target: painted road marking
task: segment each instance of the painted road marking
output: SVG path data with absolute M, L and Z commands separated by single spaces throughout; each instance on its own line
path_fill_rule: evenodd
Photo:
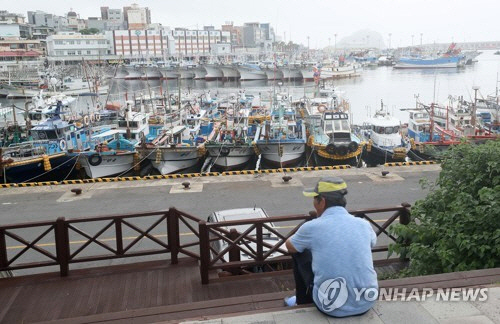
M 14 246 L 8 246 L 6 250 L 21 249 L 26 248 L 26 245 L 18 245 Z M 289 229 L 294 228 L 298 225 L 285 225 L 283 226 L 276 226 L 273 228 L 280 229 Z M 55 246 L 55 243 L 43 243 L 35 245 L 38 247 L 46 247 Z M 77 241 L 70 241 L 70 244 L 85 244 L 90 240 L 79 240 Z M 134 240 L 139 236 L 130 236 L 126 237 L 123 237 L 123 241 L 129 241 Z M 99 242 L 108 242 L 115 241 L 115 238 L 106 238 L 102 239 L 98 239 Z M 179 233 L 180 236 L 191 236 L 196 234 L 191 232 Z M 167 234 L 157 234 L 152 236 L 156 238 L 163 238 L 167 237 Z M 377 223 L 382 223 L 388 220 L 384 219 L 382 220 L 373 220 Z

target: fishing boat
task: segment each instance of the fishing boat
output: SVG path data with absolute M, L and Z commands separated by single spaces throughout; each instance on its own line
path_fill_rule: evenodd
M 207 110 L 199 109 L 199 107 L 185 106 L 183 111 L 166 116 L 165 123 L 157 137 L 150 142 L 143 142 L 136 147 L 141 153 L 142 157 L 149 160 L 154 168 L 161 174 L 166 174 L 183 171 L 194 167 L 204 155 L 205 151 L 202 145 L 206 140 L 207 135 L 211 133 L 213 128 L 213 124 L 207 116 Z M 170 119 L 170 116 L 179 116 L 179 119 Z
M 259 65 L 257 63 L 259 62 L 247 62 L 247 63 L 237 66 L 237 69 L 240 75 L 240 81 L 257 80 L 267 80 L 267 75 L 265 71 L 261 69 Z
M 255 155 L 254 151 L 253 140 L 257 126 L 255 125 L 249 125 L 248 121 L 251 114 L 251 99 L 242 102 L 239 101 L 224 108 L 221 113 L 223 119 L 214 130 L 204 145 L 207 153 L 207 158 L 201 172 L 210 171 L 212 167 L 222 171 L 233 170 L 246 167 L 251 160 Z
M 68 156 L 78 156 L 78 161 L 85 172 L 87 177 L 92 178 L 98 178 L 124 174 L 135 169 L 137 172 L 139 168 L 139 156 L 135 149 L 135 145 L 149 134 L 148 115 L 143 112 L 134 112 L 127 110 L 123 118 L 119 119 L 117 128 L 102 132 L 92 136 L 92 140 L 95 146 L 88 150 L 81 152 L 70 152 Z
M 332 89 L 323 89 L 323 95 L 326 97 L 314 98 L 324 100 L 327 104 L 319 104 L 321 105 L 309 104 L 307 107 L 307 128 L 309 135 L 307 143 L 308 150 L 307 157 L 307 164 L 310 156 L 316 166 L 335 165 L 341 165 L 345 164 L 355 166 L 359 166 L 364 143 L 362 143 L 359 137 L 351 130 L 351 126 L 349 120 L 349 105 L 347 101 L 343 100 L 340 101 Z
M 270 119 L 265 121 L 258 127 L 255 137 L 255 143 L 257 147 L 257 154 L 261 156 L 263 164 L 273 167 L 292 167 L 296 166 L 303 160 L 307 138 L 306 137 L 305 126 L 302 120 L 298 120 L 296 114 L 296 109 L 290 106 L 287 101 L 283 100 L 282 96 L 276 96 L 273 102 Z
M 60 101 L 57 108 L 52 117 L 36 126 L 30 130 L 30 140 L 4 148 L 2 153 L 4 182 L 12 182 L 43 181 L 57 179 L 63 179 L 69 176 L 75 166 L 77 158 L 74 156 L 68 156 L 68 151 L 81 152 L 88 150 L 93 144 L 90 139 L 91 130 L 87 126 L 79 127 L 60 118 L 62 104 Z M 109 130 L 109 127 L 101 127 L 95 130 L 96 133 Z
M 417 69 L 426 68 L 424 69 L 433 68 L 457 68 L 461 57 L 457 56 L 452 57 L 404 57 L 399 59 L 394 66 L 395 69 Z
M 407 146 L 404 142 L 401 135 L 401 121 L 394 117 L 384 110 L 382 105 L 381 109 L 377 111 L 373 117 L 364 123 L 359 133 L 366 144 L 361 157 L 366 164 L 370 167 L 390 162 L 404 162 L 407 154 Z

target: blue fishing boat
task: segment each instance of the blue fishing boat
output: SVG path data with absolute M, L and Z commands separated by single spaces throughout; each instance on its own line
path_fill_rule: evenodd
M 29 182 L 35 182 L 67 178 L 74 169 L 77 158 L 74 156 L 69 156 L 67 152 L 83 152 L 93 146 L 90 140 L 92 131 L 102 131 L 110 129 L 106 127 L 92 130 L 90 127 L 78 127 L 74 124 L 68 122 L 61 119 L 61 114 L 62 102 L 58 101 L 56 109 L 51 117 L 29 130 L 30 140 L 3 149 L 2 157 L 3 163 L 3 181 L 12 183 Z

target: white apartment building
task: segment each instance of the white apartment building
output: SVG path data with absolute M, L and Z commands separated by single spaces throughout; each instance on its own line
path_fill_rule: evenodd
M 55 35 L 51 35 L 47 37 L 47 54 L 52 60 L 73 61 L 77 61 L 83 58 L 94 60 L 106 57 L 113 54 L 112 42 L 110 38 L 112 34 L 110 33 L 106 35 L 101 34 L 93 35 L 85 35 L 75 32 L 60 32 Z
M 132 30 L 115 30 L 112 32 L 113 36 L 113 50 L 116 55 L 125 58 L 148 58 L 153 57 L 160 58 L 172 55 L 174 54 L 173 41 L 168 31 L 161 29 L 151 30 L 153 29 L 142 29 Z
M 175 42 L 175 48 L 177 53 L 181 55 L 192 55 L 211 54 L 215 49 L 215 44 L 226 44 L 230 51 L 231 34 L 229 31 L 213 30 L 195 30 L 177 29 L 173 31 L 173 35 Z
M 124 17 L 130 30 L 139 30 L 147 28 L 149 23 L 151 23 L 150 12 L 149 8 L 145 7 L 140 7 L 136 4 L 133 4 L 129 7 L 124 7 Z

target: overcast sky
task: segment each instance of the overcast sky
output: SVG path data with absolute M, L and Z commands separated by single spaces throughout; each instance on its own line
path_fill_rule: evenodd
M 500 1 L 496 0 L 340 0 L 253 0 L 249 1 L 231 0 L 156 0 L 154 1 L 135 1 L 141 6 L 150 7 L 153 22 L 173 27 L 201 28 L 205 25 L 212 25 L 218 28 L 226 21 L 233 21 L 235 25 L 241 25 L 245 22 L 269 22 L 280 37 L 307 45 L 307 37 L 310 37 L 310 47 L 323 47 L 333 43 L 337 33 L 337 42 L 356 31 L 368 29 L 380 33 L 387 44 L 391 33 L 391 47 L 412 45 L 412 34 L 414 45 L 420 44 L 420 34 L 424 43 L 442 42 L 487 41 L 500 41 Z M 39 10 L 64 16 L 71 8 L 83 18 L 100 16 L 100 6 L 107 6 L 111 8 L 122 8 L 134 2 L 119 0 L 87 0 L 79 1 L 57 0 L 42 1 L 38 0 L 1 0 L 0 9 L 25 15 L 28 10 Z

